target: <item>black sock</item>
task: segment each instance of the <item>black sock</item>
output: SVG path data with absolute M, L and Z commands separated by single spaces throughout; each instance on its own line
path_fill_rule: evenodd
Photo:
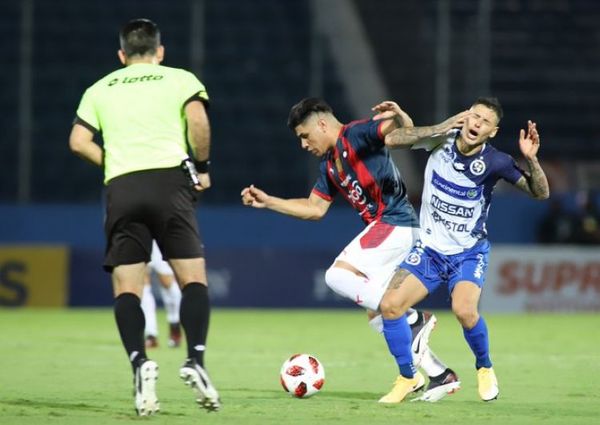
M 146 358 L 144 339 L 145 317 L 140 305 L 140 298 L 136 295 L 132 293 L 122 293 L 115 299 L 114 310 L 115 317 L 120 336 L 130 361 L 134 370 L 139 365 L 140 361 Z
M 188 354 L 188 358 L 195 359 L 203 367 L 205 345 L 208 331 L 210 309 L 208 293 L 208 288 L 204 285 L 198 282 L 192 282 L 184 286 L 182 293 L 182 297 L 180 307 L 180 320 L 186 336 Z

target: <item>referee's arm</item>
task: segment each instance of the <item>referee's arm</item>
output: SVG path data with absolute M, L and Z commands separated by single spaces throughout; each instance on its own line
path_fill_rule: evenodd
M 76 123 L 73 125 L 69 140 L 69 145 L 72 152 L 86 160 L 98 166 L 102 166 L 103 162 L 103 152 L 100 146 L 93 141 L 94 133 L 89 129 L 83 125 Z
M 211 182 L 208 167 L 210 155 L 210 126 L 205 105 L 201 100 L 194 100 L 187 103 L 184 109 L 186 117 L 188 130 L 188 140 L 191 145 L 195 155 L 196 167 L 198 171 L 198 178 L 199 184 L 194 186 L 195 190 L 202 191 L 210 188 Z
M 196 160 L 201 162 L 210 160 L 210 126 L 204 103 L 199 100 L 195 100 L 185 104 L 185 113 L 187 121 L 188 131 L 188 139 L 194 151 Z

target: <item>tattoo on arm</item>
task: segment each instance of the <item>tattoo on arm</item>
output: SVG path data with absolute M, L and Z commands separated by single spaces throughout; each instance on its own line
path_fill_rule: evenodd
M 528 160 L 529 172 L 524 173 L 524 177 L 518 181 L 517 180 L 516 186 L 529 194 L 536 199 L 547 199 L 549 196 L 549 185 L 546 176 L 537 159 L 532 160 Z
M 410 272 L 404 269 L 399 269 L 394 275 L 391 280 L 388 286 L 388 290 L 393 289 L 398 289 L 402 283 L 410 273 Z
M 391 147 L 400 146 L 408 146 L 414 144 L 420 140 L 431 136 L 437 133 L 436 129 L 439 126 L 429 126 L 427 127 L 402 127 L 395 130 L 389 134 L 386 140 L 386 144 Z

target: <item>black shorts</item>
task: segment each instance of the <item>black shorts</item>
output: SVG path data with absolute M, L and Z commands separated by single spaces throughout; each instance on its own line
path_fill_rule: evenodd
M 197 200 L 197 193 L 189 184 L 181 168 L 175 168 L 140 171 L 116 177 L 109 182 L 106 188 L 106 204 L 105 233 L 107 242 L 105 252 L 104 269 L 110 273 L 115 266 L 150 261 L 153 238 L 155 239 L 165 259 L 181 259 L 204 257 L 204 248 L 201 241 L 195 211 L 195 204 Z

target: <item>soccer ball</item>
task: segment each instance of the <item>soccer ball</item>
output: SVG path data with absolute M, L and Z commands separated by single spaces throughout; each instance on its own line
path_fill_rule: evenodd
M 308 354 L 295 354 L 283 363 L 280 373 L 280 381 L 285 391 L 298 398 L 306 398 L 311 396 L 320 391 L 324 383 L 325 374 L 323 366 L 316 357 Z

